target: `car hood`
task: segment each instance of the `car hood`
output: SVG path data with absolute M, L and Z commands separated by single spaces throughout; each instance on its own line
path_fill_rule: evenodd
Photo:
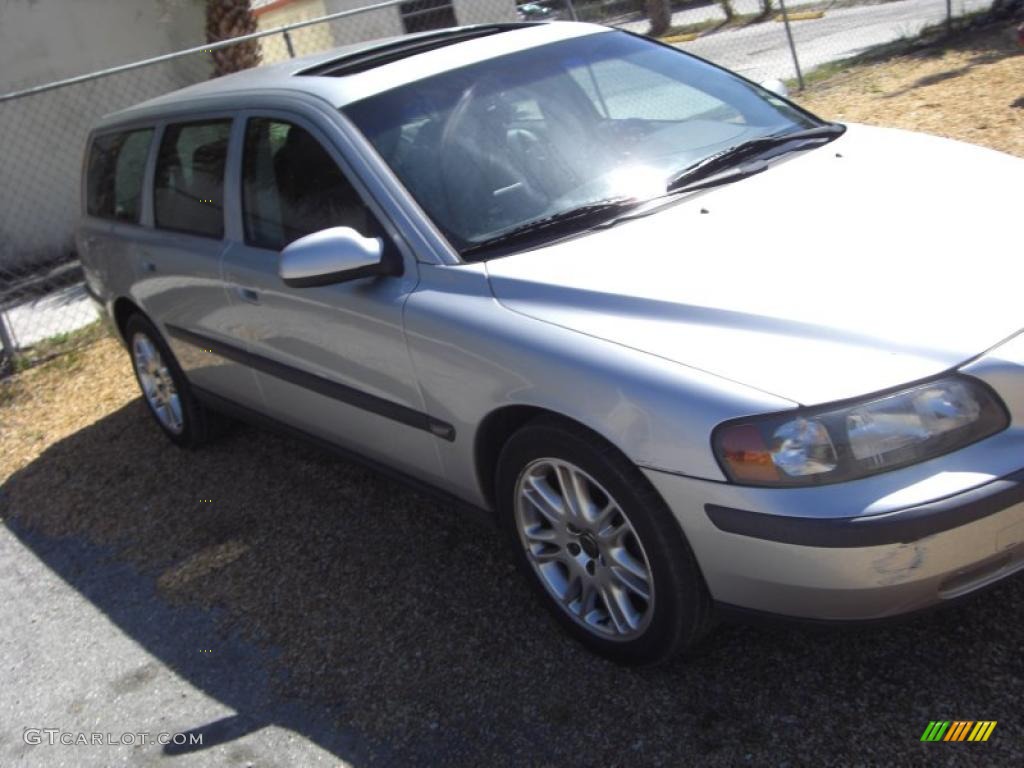
M 979 147 L 920 134 L 853 125 L 842 137 L 823 147 L 793 156 L 756 176 L 699 194 L 647 216 L 545 247 L 486 263 L 495 298 L 512 311 L 653 354 L 807 405 L 858 396 L 932 375 L 957 366 L 1024 328 L 1024 270 L 1022 266 L 1020 186 L 1024 181 L 1024 161 Z

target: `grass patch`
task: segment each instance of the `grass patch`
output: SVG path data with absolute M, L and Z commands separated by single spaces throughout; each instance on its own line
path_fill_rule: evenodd
M 109 325 L 101 320 L 97 320 L 89 324 L 73 331 L 59 333 L 47 338 L 24 350 L 14 358 L 12 367 L 14 372 L 19 372 L 28 368 L 69 354 L 100 339 L 110 335 Z
M 74 331 L 56 334 L 18 352 L 10 362 L 7 373 L 17 374 L 50 361 L 57 367 L 64 367 L 68 370 L 74 370 L 78 364 L 78 350 L 111 335 L 110 325 L 105 323 L 100 318 L 96 321 Z
M 842 72 L 861 66 L 875 64 L 928 49 L 942 50 L 948 45 L 954 44 L 967 33 L 981 30 L 995 24 L 1006 24 L 1005 20 L 995 19 L 990 9 L 985 9 L 954 18 L 950 24 L 945 20 L 924 28 L 917 36 L 902 38 L 876 46 L 854 56 L 823 64 L 803 74 L 806 87 L 826 80 Z M 795 77 L 785 81 L 790 90 L 797 90 L 799 83 Z
M 8 379 L 0 380 L 0 408 L 11 404 L 16 400 L 22 389 L 21 383 L 19 379 L 13 377 Z

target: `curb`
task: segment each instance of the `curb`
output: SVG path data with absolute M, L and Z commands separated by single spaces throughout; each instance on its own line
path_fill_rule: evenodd
M 806 11 L 802 12 L 787 13 L 789 21 L 796 21 L 820 19 L 825 16 L 825 11 Z M 785 16 L 782 14 L 778 14 L 772 19 L 776 22 L 781 22 L 785 21 Z

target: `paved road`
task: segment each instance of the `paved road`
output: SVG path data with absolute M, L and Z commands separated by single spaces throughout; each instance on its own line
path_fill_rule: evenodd
M 828 10 L 822 19 L 795 22 L 791 25 L 802 69 L 806 72 L 822 64 L 856 55 L 871 47 L 918 34 L 924 27 L 942 21 L 946 15 L 945 0 L 899 0 L 895 2 Z M 677 46 L 730 68 L 754 80 L 796 77 L 783 23 L 767 22 L 709 35 Z M 674 14 L 673 24 L 689 23 L 709 18 L 722 18 L 719 6 L 707 6 Z M 953 0 L 954 14 L 960 14 L 990 7 L 992 0 Z M 735 0 L 737 9 L 745 13 L 756 6 L 758 0 Z M 789 0 L 788 9 L 813 0 Z M 625 27 L 639 24 L 640 31 L 646 28 L 645 22 L 635 22 Z
M 702 5 L 673 13 L 671 23 L 675 27 L 710 20 L 724 20 L 725 16 L 720 5 L 712 0 Z M 761 0 L 733 0 L 733 7 L 736 13 L 741 15 L 757 13 L 761 10 Z M 622 28 L 639 33 L 645 33 L 649 27 L 649 23 L 647 19 L 636 20 L 618 25 Z M 792 10 L 798 6 L 818 3 L 822 0 L 785 0 L 787 9 Z M 772 0 L 774 8 L 778 8 L 778 0 Z
M 79 541 L 50 539 L 10 525 L 0 525 L 0 752 L 0 765 L 54 768 L 126 765 L 225 766 L 345 766 L 362 755 L 359 741 L 319 711 L 311 712 L 300 703 L 283 701 L 272 694 L 264 651 L 215 628 L 215 616 L 197 609 L 173 607 L 157 599 L 153 582 L 129 566 L 112 560 L 107 552 Z M 177 748 L 153 743 L 160 733 L 202 737 L 202 743 Z M 83 737 L 90 741 L 94 734 L 114 744 L 67 743 Z M 42 729 L 59 729 L 52 736 Z

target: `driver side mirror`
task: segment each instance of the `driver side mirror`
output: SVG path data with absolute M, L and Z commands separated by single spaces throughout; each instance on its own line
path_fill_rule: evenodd
M 283 249 L 279 264 L 279 274 L 283 282 L 290 287 L 314 287 L 344 282 L 365 277 L 402 274 L 401 258 L 396 253 L 388 253 L 382 238 L 369 238 L 348 227 L 333 227 L 310 234 L 296 240 Z
M 789 98 L 789 93 L 788 88 L 782 80 L 775 78 L 759 82 L 761 87 L 783 98 Z

